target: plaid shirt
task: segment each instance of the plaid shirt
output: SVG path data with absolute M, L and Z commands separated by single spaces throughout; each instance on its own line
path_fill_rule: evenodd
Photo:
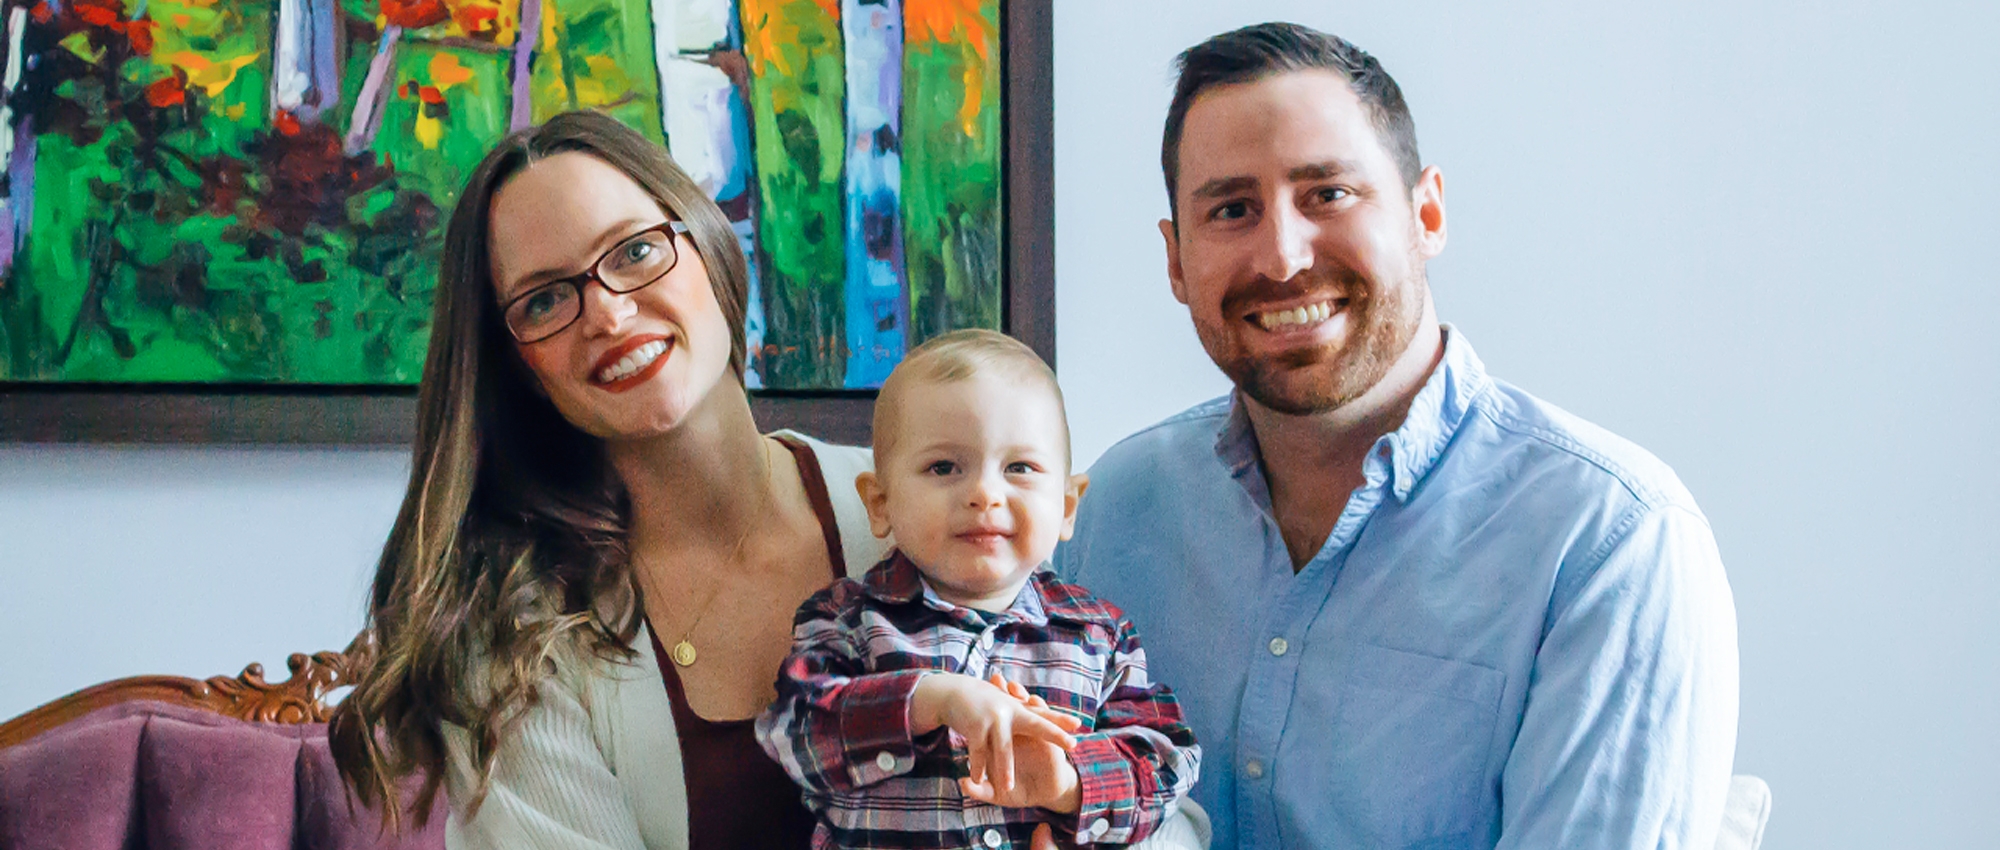
M 1027 848 L 1035 824 L 1049 822 L 1061 837 L 1079 843 L 1125 844 L 1145 838 L 1169 815 L 1196 780 L 1200 751 L 1169 688 L 1149 681 L 1137 632 L 1119 609 L 1039 569 L 1006 611 L 984 617 L 940 599 L 925 586 L 914 564 L 897 552 L 874 567 L 859 582 L 845 578 L 807 600 L 796 615 L 793 651 L 781 669 L 777 701 L 757 720 L 756 733 L 764 749 L 805 789 L 805 801 L 818 818 L 814 848 Z M 1083 722 L 1070 755 L 1080 778 L 1081 808 L 1073 817 L 1038 809 L 1004 809 L 965 798 L 957 785 L 965 755 L 964 740 L 947 728 L 913 736 L 908 718 L 917 679 L 933 671 L 985 678 L 997 672 Z

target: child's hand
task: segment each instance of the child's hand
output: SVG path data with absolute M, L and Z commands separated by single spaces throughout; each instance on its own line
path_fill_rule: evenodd
M 1080 806 L 1080 784 L 1074 766 L 1063 749 L 1039 740 L 1018 737 L 1014 742 L 1016 783 L 1012 789 L 1000 788 L 993 782 L 961 779 L 961 792 L 976 800 L 1006 807 L 1040 807 L 1062 813 L 1074 813 Z M 995 672 L 987 681 L 995 687 L 1002 690 L 1026 707 L 1052 721 L 1066 732 L 1073 733 L 1082 727 L 1081 720 L 1053 709 L 1041 697 L 1033 695 L 1018 683 L 1009 682 Z
M 1029 708 L 1054 722 L 1066 732 L 1073 734 L 1082 728 L 1082 721 L 1072 715 L 1053 709 L 1043 698 L 1032 694 L 1020 684 L 1006 680 L 998 673 L 992 673 L 987 681 L 996 687 L 1006 691 Z
M 940 673 L 924 676 L 918 683 L 911 702 L 911 729 L 914 734 L 923 734 L 946 725 L 966 739 L 971 775 L 997 791 L 1012 791 L 1016 785 L 1016 741 L 1053 747 L 1065 766 L 1069 761 L 1060 754 L 1074 745 L 1074 739 L 1056 723 L 1001 688 L 965 675 Z M 1028 753 L 1032 764 L 1041 765 L 1046 759 L 1046 753 Z M 1074 767 L 1069 768 L 1074 783 Z
M 967 797 L 994 805 L 1013 808 L 1038 807 L 1065 814 L 1073 814 L 1081 807 L 1080 782 L 1076 769 L 1063 749 L 1051 743 L 1018 736 L 1013 742 L 1014 783 L 1010 788 L 992 780 L 980 781 L 973 777 L 959 780 L 961 790 Z

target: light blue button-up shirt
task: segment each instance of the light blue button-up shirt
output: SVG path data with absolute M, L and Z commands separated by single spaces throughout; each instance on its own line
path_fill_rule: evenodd
M 1463 335 L 1447 326 L 1445 353 L 1398 430 L 1379 439 L 1364 464 L 1365 484 L 1353 492 L 1321 550 L 1296 574 L 1272 512 L 1263 459 L 1247 416 L 1228 397 L 1199 406 L 1122 440 L 1094 466 L 1074 538 L 1057 553 L 1060 572 L 1124 608 L 1141 632 L 1155 677 L 1174 688 L 1208 757 L 1193 796 L 1213 818 L 1216 848 L 1712 848 L 1733 761 L 1738 697 L 1735 611 L 1711 530 L 1686 490 L 1667 466 L 1636 446 L 1489 376 Z

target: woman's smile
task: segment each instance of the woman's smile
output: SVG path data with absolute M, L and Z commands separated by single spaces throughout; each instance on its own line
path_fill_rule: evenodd
M 672 336 L 661 334 L 647 334 L 633 337 L 611 348 L 597 360 L 591 371 L 590 382 L 606 392 L 619 393 L 632 389 L 655 376 L 667 365 L 675 341 Z

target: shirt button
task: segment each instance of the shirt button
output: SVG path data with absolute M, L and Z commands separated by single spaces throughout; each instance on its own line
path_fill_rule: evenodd
M 1246 762 L 1243 769 L 1244 774 L 1247 778 L 1255 780 L 1261 778 L 1264 774 L 1264 765 L 1258 760 L 1253 759 Z
M 889 772 L 895 769 L 897 762 L 896 757 L 891 753 L 887 751 L 881 751 L 876 757 L 875 762 L 878 768 L 885 772 Z
M 982 838 L 983 843 L 989 848 L 997 848 L 1001 846 L 1003 842 L 1003 838 L 1000 832 L 996 829 L 987 829 Z
M 1288 651 L 1289 645 L 1287 640 L 1282 637 L 1272 638 L 1269 644 L 1269 650 L 1273 656 L 1284 656 Z
M 1110 825 L 1107 819 L 1103 818 L 1099 818 L 1092 823 L 1089 828 L 1089 833 L 1094 837 L 1101 837 L 1110 830 Z

